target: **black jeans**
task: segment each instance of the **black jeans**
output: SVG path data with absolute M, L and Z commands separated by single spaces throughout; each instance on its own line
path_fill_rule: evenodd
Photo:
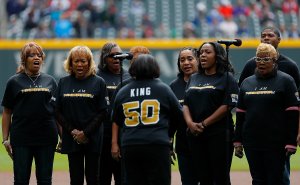
M 285 165 L 285 160 L 286 158 L 284 149 L 280 150 L 256 150 L 245 146 L 244 148 L 246 157 L 247 157 L 248 162 L 252 179 L 252 184 L 255 185 L 282 185 L 283 183 L 283 177 Z
M 28 185 L 29 183 L 33 159 L 34 159 L 36 167 L 36 174 L 37 184 L 40 185 L 51 185 L 52 183 L 53 162 L 54 158 L 55 149 L 56 145 L 51 145 L 47 146 L 22 146 L 14 147 L 12 148 L 13 152 L 13 157 L 14 179 L 14 185 Z
M 122 147 L 123 153 L 123 158 L 126 172 L 127 184 L 130 185 L 171 185 L 171 172 L 170 153 L 170 149 L 168 145 L 136 145 L 132 146 Z
M 70 184 L 73 185 L 83 185 L 84 183 L 84 175 L 86 178 L 86 184 L 89 185 L 94 185 L 98 183 L 98 177 L 97 179 L 98 170 L 98 166 L 99 154 L 97 153 L 92 152 L 78 151 L 80 152 L 76 152 L 68 154 L 69 167 L 70 177 Z
M 111 185 L 112 175 L 113 175 L 115 183 L 115 185 L 121 185 L 121 162 L 113 159 L 111 153 L 111 138 L 103 138 L 103 143 L 100 157 L 100 161 L 99 180 L 99 185 Z
M 193 157 L 189 154 L 181 154 L 177 153 L 177 157 L 179 170 L 181 177 L 181 179 L 182 185 L 198 185 L 197 179 L 195 175 L 195 171 L 194 164 L 192 158 Z
M 233 150 L 233 145 L 230 139 L 226 138 L 226 132 L 222 133 L 216 134 L 209 137 L 202 137 L 201 135 L 197 136 L 188 136 L 188 141 L 192 157 L 196 170 L 196 176 L 201 185 L 231 185 L 230 178 L 230 169 L 232 160 Z

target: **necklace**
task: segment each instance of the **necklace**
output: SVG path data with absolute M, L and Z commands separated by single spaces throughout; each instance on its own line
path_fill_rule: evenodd
M 31 81 L 34 86 L 37 85 L 35 83 L 38 79 L 40 75 L 40 73 L 36 75 L 31 77 L 26 73 L 25 72 L 26 75 Z M 36 79 L 33 79 L 34 78 Z

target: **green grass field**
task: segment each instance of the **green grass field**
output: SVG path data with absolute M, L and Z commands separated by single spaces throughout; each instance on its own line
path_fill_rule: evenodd
M 0 172 L 8 171 L 12 171 L 12 161 L 7 154 L 3 145 L 1 145 L 0 148 Z M 64 155 L 56 153 L 55 155 L 54 166 L 54 170 L 59 171 L 59 170 L 64 171 L 68 170 L 68 164 L 66 155 Z M 240 159 L 236 157 L 233 157 L 232 168 L 233 171 L 237 171 L 248 170 L 248 164 L 246 158 Z M 300 151 L 299 151 L 294 155 L 292 156 L 291 161 L 291 169 L 294 170 L 300 170 Z M 172 166 L 173 170 L 178 170 L 178 168 L 177 164 L 174 166 Z M 2 132 L 1 130 L 0 135 L 1 141 L 2 139 Z M 0 116 L 0 120 L 2 120 L 1 118 Z M 1 125 L 2 127 L 2 122 Z

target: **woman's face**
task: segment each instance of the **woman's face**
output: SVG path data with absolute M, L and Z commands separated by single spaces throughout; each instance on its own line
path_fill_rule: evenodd
M 200 62 L 201 66 L 205 71 L 206 74 L 212 74 L 216 73 L 216 53 L 213 46 L 211 44 L 207 43 L 205 44 L 204 44 L 200 50 Z
M 179 60 L 180 68 L 185 76 L 189 77 L 191 74 L 195 73 L 198 69 L 198 62 L 195 56 L 194 56 L 192 51 L 188 49 L 181 51 Z
M 115 74 L 119 74 L 120 72 L 120 60 L 118 59 L 114 59 L 113 56 L 117 54 L 121 54 L 122 52 L 121 48 L 119 46 L 115 46 L 117 47 L 112 48 L 110 54 L 105 58 L 108 70 Z
M 258 53 L 256 56 L 256 62 L 257 72 L 261 75 L 263 76 L 268 74 L 272 72 L 275 64 L 274 61 L 274 59 L 270 57 L 269 53 Z
M 72 62 L 71 67 L 72 65 L 72 71 L 76 78 L 80 79 L 84 79 L 86 77 L 89 70 L 90 64 L 86 56 L 86 55 L 81 54 L 77 54 L 75 53 L 72 57 Z
M 35 48 L 33 47 L 29 50 L 29 54 L 27 56 L 26 61 L 24 65 L 26 72 L 29 75 L 35 75 L 39 73 L 41 68 L 41 66 L 43 62 L 42 53 L 41 53 Z

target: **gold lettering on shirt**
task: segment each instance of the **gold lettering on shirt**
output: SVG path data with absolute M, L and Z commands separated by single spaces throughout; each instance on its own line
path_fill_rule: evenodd
M 107 89 L 116 89 L 118 87 L 116 86 L 107 86 Z
M 216 89 L 216 87 L 214 86 L 204 86 L 200 87 L 196 86 L 191 86 L 190 89 Z
M 69 94 L 65 94 L 62 96 L 67 97 L 80 97 L 93 98 L 94 96 L 94 95 L 86 93 L 71 93 Z
M 247 94 L 245 95 L 254 95 L 267 94 L 275 94 L 275 91 L 250 91 L 245 93 Z
M 51 91 L 47 88 L 29 88 L 25 89 L 22 89 L 21 92 L 23 93 L 38 92 L 49 92 Z

